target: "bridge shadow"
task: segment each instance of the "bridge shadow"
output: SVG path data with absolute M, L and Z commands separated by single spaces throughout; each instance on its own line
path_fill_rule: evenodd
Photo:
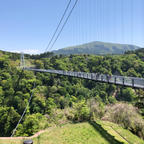
M 115 137 L 111 135 L 103 128 L 102 127 L 102 126 L 93 121 L 88 122 L 91 124 L 89 125 L 92 125 L 96 131 L 100 133 L 102 137 L 106 139 L 110 144 L 125 144 L 122 142 L 120 142 L 114 138 Z

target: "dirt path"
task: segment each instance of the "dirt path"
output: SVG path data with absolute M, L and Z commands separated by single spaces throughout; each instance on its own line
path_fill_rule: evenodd
M 47 129 L 43 130 L 41 130 L 32 136 L 28 137 L 0 137 L 0 140 L 10 140 L 23 139 L 32 139 L 39 136 L 41 134 L 52 129 L 56 127 L 55 125 L 55 127 L 51 127 Z

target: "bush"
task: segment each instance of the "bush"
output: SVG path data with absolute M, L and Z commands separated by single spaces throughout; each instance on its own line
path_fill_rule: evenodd
M 88 104 L 90 108 L 90 113 L 91 119 L 99 119 L 103 117 L 104 113 L 104 104 L 103 103 L 99 101 L 98 103 L 97 100 L 93 99 L 91 99 L 88 103 Z
M 19 125 L 17 130 L 15 136 L 30 136 L 34 134 L 40 130 L 41 129 L 43 129 L 47 127 L 48 126 L 45 116 L 41 115 L 43 114 L 37 113 L 35 114 L 34 114 L 26 116 L 25 120 L 24 120 L 23 124 L 21 124 Z
M 48 123 L 51 125 L 61 125 L 67 123 L 69 119 L 67 117 L 69 114 L 69 109 L 58 109 L 54 108 L 56 109 L 52 109 L 51 113 L 48 115 L 45 116 L 48 118 Z
M 135 100 L 136 96 L 136 95 L 133 89 L 131 88 L 124 88 L 124 90 L 123 88 L 119 94 L 118 93 L 117 99 L 121 101 L 132 102 Z
M 74 103 L 73 105 L 73 109 L 74 119 L 73 120 L 78 122 L 85 121 L 90 119 L 90 110 L 87 105 L 85 100 L 83 100 L 77 103 Z
M 106 120 L 108 120 L 115 123 L 119 124 L 123 127 L 130 130 L 131 131 L 135 134 L 144 139 L 144 121 L 137 111 L 137 109 L 130 104 L 122 103 L 117 103 L 119 104 L 111 105 L 110 105 L 106 107 L 106 111 L 104 117 L 101 119 Z

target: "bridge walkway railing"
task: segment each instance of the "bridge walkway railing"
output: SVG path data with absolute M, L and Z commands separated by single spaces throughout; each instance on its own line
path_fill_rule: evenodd
M 47 69 L 49 70 L 43 69 L 38 69 L 25 67 L 24 69 L 27 70 L 41 72 L 46 72 L 54 74 L 64 75 L 69 76 L 81 78 L 97 81 L 102 82 L 114 84 L 127 86 L 139 88 L 144 88 L 144 80 L 143 78 L 129 77 L 123 76 L 111 75 L 110 77 L 110 75 L 95 73 L 80 72 L 66 71 L 61 70 L 57 70 Z

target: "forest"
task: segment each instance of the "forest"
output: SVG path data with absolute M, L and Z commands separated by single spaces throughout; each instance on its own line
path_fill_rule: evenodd
M 54 74 L 35 72 L 23 70 L 19 67 L 20 63 L 20 54 L 0 51 L 0 128 L 0 137 L 11 136 L 12 132 L 16 126 L 32 94 L 32 99 L 30 104 L 22 121 L 19 125 L 17 130 L 14 136 L 28 136 L 32 135 L 38 131 L 54 125 L 64 124 L 70 122 L 80 122 L 98 119 L 106 120 L 120 125 L 124 128 L 129 130 L 136 135 L 144 139 L 144 93 L 143 89 L 134 89 L 129 87 L 119 86 L 87 80 L 77 78 L 62 76 Z M 54 69 L 72 71 L 78 71 L 118 75 L 137 77 L 144 77 L 144 50 L 129 51 L 122 55 L 111 55 L 99 56 L 82 54 L 84 55 L 53 55 L 53 53 L 47 53 L 40 55 L 25 55 L 26 65 L 32 67 L 43 69 Z

